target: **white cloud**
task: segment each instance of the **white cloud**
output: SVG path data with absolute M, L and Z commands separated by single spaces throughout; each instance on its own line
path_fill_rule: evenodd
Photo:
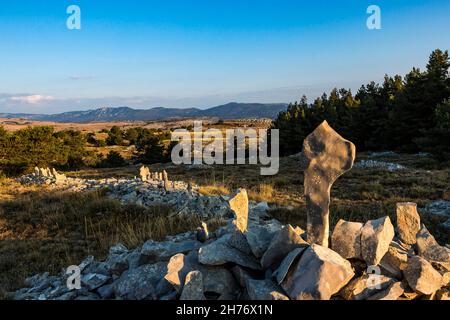
M 16 96 L 10 97 L 10 100 L 15 102 L 31 104 L 36 104 L 44 102 L 47 102 L 55 100 L 55 98 L 51 96 L 37 95 L 26 95 L 24 96 Z

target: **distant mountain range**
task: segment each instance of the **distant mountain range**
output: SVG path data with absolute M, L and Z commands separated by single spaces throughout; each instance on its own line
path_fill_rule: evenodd
M 196 108 L 180 109 L 182 108 L 165 108 L 161 107 L 144 110 L 125 107 L 109 108 L 102 108 L 93 110 L 68 112 L 57 114 L 29 114 L 19 113 L 15 114 L 9 113 L 0 113 L 0 118 L 16 118 L 39 121 L 66 122 L 76 122 L 80 123 L 91 122 L 130 121 L 146 121 L 175 119 L 205 117 L 214 117 L 222 119 L 268 118 L 275 118 L 279 112 L 286 110 L 287 104 L 282 103 L 274 104 L 246 103 L 237 103 L 233 102 L 224 105 L 218 106 L 203 110 Z

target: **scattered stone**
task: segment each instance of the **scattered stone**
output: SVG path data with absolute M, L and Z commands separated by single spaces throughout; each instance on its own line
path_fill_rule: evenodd
M 408 261 L 408 265 L 404 272 L 405 279 L 407 280 L 408 284 L 412 289 L 418 293 L 426 295 L 432 294 L 441 288 L 442 284 L 442 276 L 432 266 L 428 261 L 418 256 L 413 256 Z
M 337 178 L 352 168 L 356 153 L 356 149 L 353 143 L 343 138 L 330 127 L 325 120 L 318 128 L 306 138 L 303 144 L 302 156 L 302 160 L 305 170 L 304 186 L 307 205 L 307 228 L 308 242 L 318 244 L 328 248 L 330 191 L 333 184 Z
M 192 271 L 187 274 L 180 300 L 187 300 L 191 301 L 198 300 L 205 300 L 203 285 L 203 279 L 201 271 Z
M 399 164 L 388 162 L 373 160 L 362 160 L 354 164 L 355 169 L 356 168 L 363 168 L 361 169 L 370 168 L 378 168 L 385 169 L 391 172 L 399 171 L 408 169 L 404 166 Z
M 238 189 L 228 202 L 231 209 L 234 212 L 236 220 L 236 225 L 239 230 L 243 233 L 247 231 L 248 219 L 248 214 L 249 210 L 248 205 L 248 197 L 246 189 Z
M 425 211 L 429 214 L 440 217 L 446 217 L 450 218 L 450 201 L 440 200 L 432 202 L 427 205 L 426 204 L 424 211 Z
M 286 226 L 288 227 L 283 228 L 276 233 L 271 242 L 267 250 L 264 254 L 261 259 L 261 265 L 263 269 L 270 269 L 275 270 L 280 264 L 286 255 L 295 249 L 301 247 L 305 247 L 310 245 L 301 238 L 297 230 L 296 230 L 290 225 Z
M 355 222 L 348 222 L 341 219 L 336 225 L 332 235 L 332 249 L 336 252 L 340 254 L 343 258 L 348 259 L 353 258 L 360 259 L 362 255 L 361 250 L 361 235 L 363 224 Z
M 299 261 L 293 266 L 284 280 L 281 285 L 291 299 L 296 300 L 329 300 L 331 296 L 338 292 L 353 278 L 354 274 L 350 263 L 335 252 L 330 249 L 319 245 L 314 244 L 305 250 Z
M 365 262 L 369 265 L 378 265 L 381 260 L 388 250 L 390 244 L 394 237 L 395 232 L 392 224 L 389 217 L 385 217 L 375 220 L 371 220 L 366 223 L 362 229 L 361 234 L 361 245 L 362 257 Z
M 416 236 L 420 229 L 421 228 L 420 217 L 417 211 L 417 203 L 397 203 L 397 226 L 400 240 L 405 244 L 412 245 L 416 243 Z

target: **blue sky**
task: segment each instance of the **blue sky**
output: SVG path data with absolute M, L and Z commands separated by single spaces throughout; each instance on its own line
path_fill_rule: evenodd
M 108 106 L 126 105 L 137 108 L 164 107 L 207 107 L 231 101 L 250 102 L 290 102 L 305 94 L 312 98 L 335 86 L 356 89 L 362 84 L 372 80 L 380 81 L 384 74 L 404 74 L 414 66 L 424 67 L 431 51 L 436 48 L 450 49 L 450 2 L 446 0 L 331 1 L 281 0 L 162 0 L 158 1 L 54 0 L 17 0 L 0 2 L 0 112 L 51 113 Z M 66 25 L 66 9 L 71 3 L 81 7 L 82 30 L 67 30 Z M 366 27 L 367 7 L 375 3 L 381 8 L 382 30 L 370 30 Z

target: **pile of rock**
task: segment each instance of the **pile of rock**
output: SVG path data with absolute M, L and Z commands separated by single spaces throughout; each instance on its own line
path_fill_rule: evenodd
M 67 177 L 63 174 L 59 174 L 55 169 L 40 168 L 36 168 L 34 173 L 20 177 L 18 181 L 23 184 L 27 185 L 32 184 L 45 185 L 60 190 L 65 190 L 77 192 L 82 191 L 90 191 L 102 189 L 107 191 L 106 195 L 125 204 L 136 204 L 148 207 L 159 205 L 164 205 L 169 206 L 174 214 L 190 216 L 195 215 L 199 216 L 205 219 L 215 217 L 230 218 L 232 214 L 227 203 L 227 197 L 215 196 L 210 197 L 199 194 L 197 186 L 183 181 L 170 181 L 166 171 L 150 173 L 147 167 L 140 168 L 140 177 L 132 179 L 117 179 L 113 178 L 103 179 L 86 179 Z
M 43 168 L 35 167 L 34 172 L 28 175 L 23 176 L 19 179 L 20 183 L 27 185 L 34 184 L 39 184 L 52 185 L 50 184 L 61 185 L 67 183 L 67 177 L 63 174 L 59 174 L 53 167 L 52 169 L 48 168 Z
M 121 299 L 202 300 L 206 299 L 247 300 L 309 300 L 313 299 L 386 300 L 427 298 L 425 299 L 449 299 L 450 249 L 440 246 L 421 223 L 414 203 L 400 203 L 397 207 L 397 233 L 388 217 L 363 223 L 339 221 L 331 235 L 331 248 L 308 242 L 306 232 L 299 228 L 262 217 L 256 209 L 249 208 L 245 190 L 240 190 L 229 199 L 229 205 L 235 216 L 227 225 L 210 234 L 205 224 L 197 230 L 167 238 L 164 242 L 148 241 L 132 251 L 120 244 L 112 247 L 106 261 L 95 261 L 93 257 L 88 257 L 79 266 L 81 273 L 81 290 L 69 290 L 67 286 L 68 275 L 62 272 L 60 276 L 37 275 L 27 279 L 28 287 L 16 292 L 15 299 L 67 300 L 72 299 Z

